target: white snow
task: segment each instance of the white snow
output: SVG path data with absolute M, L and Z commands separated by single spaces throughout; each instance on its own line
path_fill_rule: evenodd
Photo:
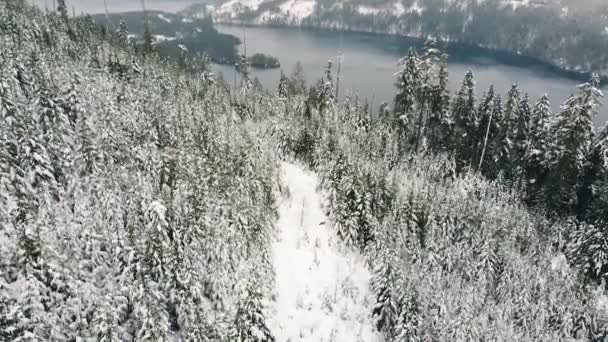
M 289 0 L 279 6 L 282 13 L 287 14 L 292 18 L 301 20 L 313 14 L 315 8 L 316 2 L 315 0 Z
M 377 8 L 363 5 L 361 5 L 357 8 L 357 12 L 360 14 L 365 15 L 375 15 L 381 12 L 381 10 Z
M 183 18 L 182 21 L 184 23 L 192 23 L 193 21 L 193 19 L 189 18 Z
M 415 2 L 414 2 L 410 8 L 406 9 L 406 12 L 411 13 L 416 13 L 420 14 L 422 13 L 424 9 L 421 7 L 420 6 L 417 1 Z M 401 6 L 403 6 L 402 4 Z
M 321 207 L 322 197 L 315 189 L 318 182 L 315 175 L 294 164 L 282 163 L 283 198 L 281 202 L 278 226 L 279 230 L 279 239 L 273 245 L 273 257 L 276 274 L 276 300 L 269 320 L 271 329 L 277 341 L 305 342 L 336 341 L 354 342 L 359 341 L 371 342 L 380 340 L 374 329 L 371 314 L 373 299 L 369 287 L 370 274 L 360 254 L 345 247 L 333 230 Z
M 406 12 L 406 10 L 404 6 L 401 2 L 402 1 L 398 1 L 394 4 L 393 8 L 394 6 L 393 12 L 396 17 L 400 17 L 402 15 Z
M 229 13 L 233 12 L 237 8 L 249 8 L 252 10 L 257 10 L 259 6 L 264 0 L 231 0 L 226 2 L 219 7 L 218 12 L 225 13 Z
M 156 42 L 169 41 L 173 41 L 177 39 L 176 37 L 170 37 L 162 35 L 154 35 Z
M 160 19 L 168 23 L 171 23 L 172 21 L 172 20 L 168 18 L 161 13 L 160 13 L 156 16 Z

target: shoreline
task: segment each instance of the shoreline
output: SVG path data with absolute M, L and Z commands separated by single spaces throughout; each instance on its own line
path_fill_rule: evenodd
M 551 62 L 543 60 L 539 58 L 507 50 L 482 46 L 465 42 L 455 41 L 448 41 L 437 39 L 438 46 L 447 52 L 452 51 L 461 51 L 478 52 L 484 55 L 489 56 L 504 64 L 521 67 L 528 67 L 533 65 L 553 74 L 577 81 L 584 82 L 588 81 L 593 72 L 587 71 L 578 71 L 571 68 L 563 67 Z M 346 29 L 331 27 L 321 27 L 317 26 L 243 22 L 232 20 L 223 20 L 219 18 L 213 18 L 214 25 L 230 26 L 235 27 L 268 28 L 325 33 L 334 33 L 357 34 L 399 40 L 399 43 L 408 43 L 420 46 L 424 43 L 425 38 L 413 35 L 406 35 L 368 30 L 350 28 Z M 604 74 L 599 74 L 600 78 L 602 84 L 608 83 L 608 75 Z

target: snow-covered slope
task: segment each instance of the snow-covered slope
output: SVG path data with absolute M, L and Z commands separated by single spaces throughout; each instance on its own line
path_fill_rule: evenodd
M 333 230 L 321 207 L 321 195 L 316 191 L 317 177 L 294 164 L 282 163 L 282 181 L 283 195 L 278 226 L 280 230 L 278 239 L 273 246 L 273 255 L 276 274 L 276 300 L 271 316 L 271 329 L 278 342 L 286 342 L 307 341 L 311 342 L 334 341 L 354 342 L 361 341 L 370 342 L 381 341 L 375 331 L 371 316 L 371 309 L 373 302 L 369 287 L 370 273 L 365 265 L 361 255 L 345 247 Z

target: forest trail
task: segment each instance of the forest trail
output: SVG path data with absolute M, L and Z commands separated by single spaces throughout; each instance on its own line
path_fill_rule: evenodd
M 381 340 L 376 332 L 370 315 L 373 299 L 369 287 L 370 273 L 365 265 L 361 255 L 344 246 L 332 228 L 327 226 L 330 222 L 321 207 L 322 197 L 316 190 L 318 181 L 315 175 L 294 164 L 283 163 L 281 168 L 282 174 L 282 194 L 280 206 L 279 235 L 273 246 L 273 258 L 276 274 L 276 299 L 270 321 L 270 327 L 278 342 L 295 342 L 299 341 L 322 342 L 372 342 Z

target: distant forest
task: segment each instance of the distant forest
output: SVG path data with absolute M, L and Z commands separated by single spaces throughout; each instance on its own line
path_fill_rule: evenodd
M 166 57 L 178 57 L 180 52 L 178 45 L 185 45 L 191 54 L 206 54 L 211 61 L 220 64 L 234 64 L 237 60 L 237 46 L 241 43 L 239 38 L 228 34 L 221 34 L 214 28 L 212 18 L 192 19 L 168 13 L 151 11 L 146 14 L 142 12 L 131 12 L 111 14 L 107 16 L 102 13 L 93 17 L 96 23 L 110 30 L 116 30 L 122 20 L 126 25 L 128 32 L 132 34 L 131 39 L 141 41 L 145 29 L 146 15 L 150 26 L 150 30 L 156 38 L 156 48 L 160 55 Z

